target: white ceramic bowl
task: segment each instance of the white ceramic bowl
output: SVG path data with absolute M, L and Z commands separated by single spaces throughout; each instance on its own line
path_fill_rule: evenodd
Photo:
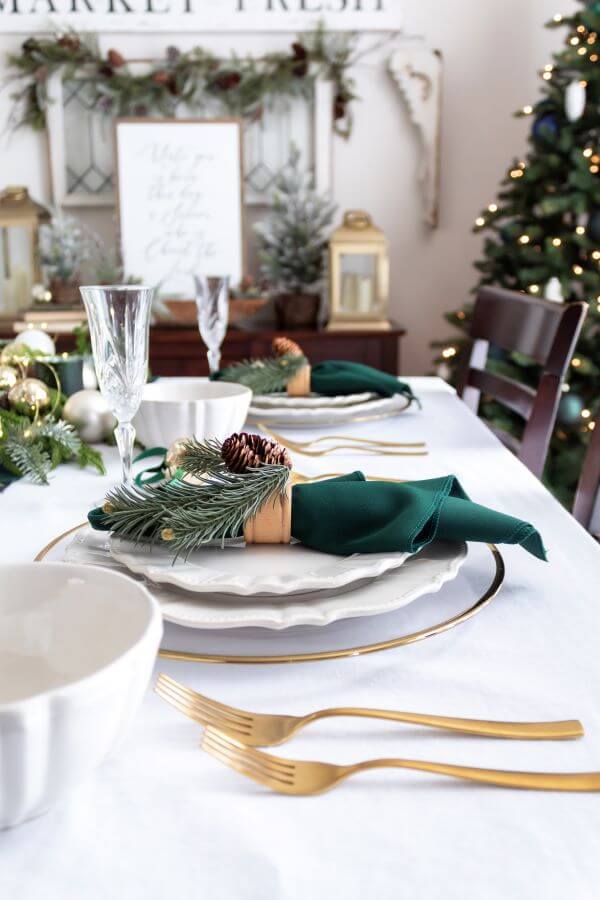
M 94 567 L 57 563 L 29 563 L 0 566 L 0 828 L 13 826 L 48 809 L 100 762 L 121 734 L 141 702 L 148 684 L 162 633 L 162 620 L 158 605 L 141 584 L 119 573 Z
M 200 440 L 214 439 L 223 440 L 234 432 L 241 430 L 245 422 L 252 397 L 252 391 L 245 386 L 232 383 L 212 382 L 207 379 L 197 378 L 174 377 L 161 379 L 146 386 L 140 408 L 133 421 L 138 438 L 147 446 L 169 446 L 180 438 L 194 436 Z

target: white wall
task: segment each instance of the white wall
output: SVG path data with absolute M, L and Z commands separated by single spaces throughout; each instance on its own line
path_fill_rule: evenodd
M 513 156 L 523 152 L 528 121 L 512 119 L 512 111 L 536 98 L 539 81 L 535 72 L 549 60 L 549 53 L 560 45 L 560 32 L 547 32 L 542 26 L 559 8 L 554 0 L 405 0 L 407 34 L 425 34 L 429 43 L 444 53 L 444 82 L 441 172 L 441 218 L 439 227 L 431 232 L 422 222 L 419 189 L 415 179 L 419 145 L 403 104 L 379 61 L 366 59 L 354 71 L 360 101 L 354 105 L 355 125 L 350 142 L 336 138 L 334 154 L 334 198 L 341 208 L 365 208 L 390 239 L 392 263 L 392 316 L 409 331 L 403 346 L 403 372 L 425 372 L 430 365 L 429 341 L 448 334 L 441 313 L 462 303 L 475 281 L 472 263 L 478 254 L 479 239 L 470 233 L 471 224 L 481 208 L 493 199 L 499 181 Z M 12 136 L 0 137 L 0 186 L 26 183 L 35 199 L 49 200 L 45 138 L 23 129 Z M 208 39 L 188 34 L 159 36 L 117 35 L 102 37 L 102 47 L 117 46 L 126 56 L 137 57 L 158 53 L 170 42 L 184 48 Z M 282 38 L 235 37 L 236 50 L 257 52 L 279 43 Z M 114 226 L 109 212 L 86 212 L 85 219 L 109 238 Z M 0 82 L 5 78 L 5 55 L 18 47 L 23 37 L 0 35 Z M 0 92 L 0 133 L 10 109 L 9 88 Z M 216 50 L 228 51 L 233 41 L 224 37 L 209 41 Z M 573 4 L 573 0 L 565 0 L 559 10 L 565 13 Z

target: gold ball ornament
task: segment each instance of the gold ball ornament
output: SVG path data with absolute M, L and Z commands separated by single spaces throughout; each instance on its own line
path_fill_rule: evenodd
M 17 384 L 20 377 L 18 371 L 12 366 L 5 364 L 0 364 L 0 391 L 8 391 Z
M 28 348 L 23 345 L 15 342 L 11 342 L 4 347 L 0 353 L 0 364 L 7 365 L 27 365 L 31 359 L 31 354 Z
M 14 385 L 8 392 L 8 400 L 13 410 L 18 413 L 25 415 L 44 410 L 51 405 L 51 395 L 48 386 L 40 380 L 35 378 L 25 378 Z

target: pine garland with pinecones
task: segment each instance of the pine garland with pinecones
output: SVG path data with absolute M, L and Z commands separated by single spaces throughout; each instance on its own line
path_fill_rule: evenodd
M 215 541 L 222 545 L 226 540 L 239 537 L 246 522 L 260 511 L 268 502 L 284 496 L 290 475 L 291 461 L 286 449 L 274 442 L 256 435 L 236 432 L 221 444 L 217 441 L 201 442 L 192 439 L 184 443 L 178 452 L 179 474 L 174 478 L 156 485 L 121 485 L 108 494 L 100 515 L 100 526 L 128 540 L 159 542 L 169 547 L 176 557 L 186 557 L 192 552 Z M 201 480 L 201 484 L 190 484 L 185 481 L 185 475 L 193 475 Z

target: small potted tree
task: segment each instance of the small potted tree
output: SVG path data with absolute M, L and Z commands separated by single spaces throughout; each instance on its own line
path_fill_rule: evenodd
M 312 178 L 300 168 L 298 148 L 293 148 L 290 160 L 277 179 L 272 214 L 268 220 L 254 225 L 260 241 L 259 253 L 262 273 L 275 292 L 275 306 L 278 328 L 285 329 L 316 326 L 321 299 L 320 289 L 324 273 L 327 243 L 336 205 L 316 192 Z
M 90 260 L 95 254 L 98 239 L 85 229 L 74 217 L 54 211 L 49 223 L 40 227 L 40 259 L 45 276 L 48 280 L 53 303 L 69 306 L 79 305 L 81 301 L 78 289 L 80 277 L 80 269 L 83 263 Z

